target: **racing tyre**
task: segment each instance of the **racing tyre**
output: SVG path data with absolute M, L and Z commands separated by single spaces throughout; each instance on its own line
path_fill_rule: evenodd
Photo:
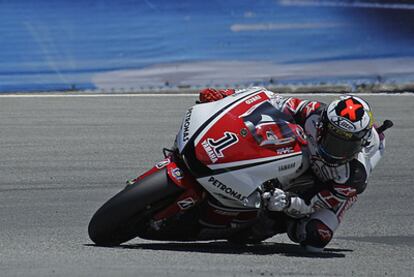
M 93 216 L 89 224 L 88 229 L 89 237 L 96 245 L 103 246 L 115 246 L 139 236 L 140 232 L 146 227 L 146 223 L 154 212 L 159 210 L 172 202 L 175 198 L 182 190 L 173 183 L 167 176 L 166 169 L 162 169 L 133 184 L 128 186 L 105 203 Z

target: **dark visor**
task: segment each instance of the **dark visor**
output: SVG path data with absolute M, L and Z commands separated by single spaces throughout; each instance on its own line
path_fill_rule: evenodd
M 320 154 L 326 159 L 330 159 L 326 161 L 334 163 L 338 161 L 334 160 L 347 160 L 353 157 L 357 153 L 361 150 L 362 144 L 361 139 L 349 138 L 343 137 L 345 136 L 340 136 L 328 127 L 324 129 L 319 142 L 319 146 Z

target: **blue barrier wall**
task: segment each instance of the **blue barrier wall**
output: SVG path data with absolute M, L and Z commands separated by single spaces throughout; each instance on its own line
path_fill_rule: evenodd
M 346 61 L 370 61 L 375 65 L 356 77 L 384 75 L 391 79 L 400 77 L 411 78 L 412 58 L 414 54 L 414 6 L 406 1 L 402 3 L 378 1 L 255 1 L 247 0 L 207 1 L 175 1 L 165 0 L 129 1 L 125 0 L 111 1 L 53 1 L 49 0 L 37 1 L 0 1 L 0 91 L 24 91 L 110 88 L 123 87 L 130 89 L 154 85 L 170 86 L 184 83 L 206 85 L 225 83 L 226 77 L 233 83 L 241 82 L 248 76 L 253 76 L 247 81 L 268 80 L 284 81 L 352 78 L 351 69 L 346 70 L 346 74 L 334 76 L 325 71 L 314 75 L 299 71 L 308 68 L 309 72 L 328 64 L 340 68 L 350 65 Z M 384 71 L 381 67 L 399 65 L 406 60 L 407 64 L 403 70 Z M 239 72 L 240 78 L 235 77 L 242 67 L 254 68 L 254 71 Z M 226 68 L 217 76 L 211 73 L 216 68 Z M 182 70 L 176 70 L 178 65 L 183 65 Z M 282 71 L 290 72 L 287 77 Z M 264 74 L 259 75 L 260 67 Z M 198 69 L 200 74 L 194 78 Z

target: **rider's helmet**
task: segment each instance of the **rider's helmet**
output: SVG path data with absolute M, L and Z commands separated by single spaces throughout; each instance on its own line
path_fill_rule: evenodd
M 369 104 L 361 98 L 355 96 L 347 95 L 331 103 L 324 109 L 319 126 L 317 139 L 318 145 L 318 153 L 325 162 L 331 164 L 342 164 L 354 158 L 358 152 L 360 152 L 363 146 L 367 144 L 367 139 L 370 135 L 372 129 L 373 121 L 372 113 Z

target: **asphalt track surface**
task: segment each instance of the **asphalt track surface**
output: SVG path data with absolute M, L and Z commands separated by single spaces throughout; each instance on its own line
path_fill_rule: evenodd
M 219 241 L 183 243 L 150 241 L 135 239 L 120 247 L 111 248 L 95 247 L 87 236 L 87 226 L 90 218 L 97 208 L 124 186 L 124 181 L 146 170 L 162 157 L 161 148 L 171 145 L 186 108 L 194 104 L 195 96 L 143 97 L 116 96 L 112 97 L 84 97 L 0 98 L 0 173 L 0 276 L 386 276 L 412 276 L 414 269 L 414 193 L 413 178 L 414 96 L 365 96 L 370 101 L 378 120 L 391 119 L 396 125 L 387 135 L 387 154 L 373 173 L 368 188 L 348 214 L 325 253 L 315 256 L 304 253 L 284 235 L 279 235 L 258 246 L 235 247 Z M 326 101 L 327 97 L 308 96 Z

